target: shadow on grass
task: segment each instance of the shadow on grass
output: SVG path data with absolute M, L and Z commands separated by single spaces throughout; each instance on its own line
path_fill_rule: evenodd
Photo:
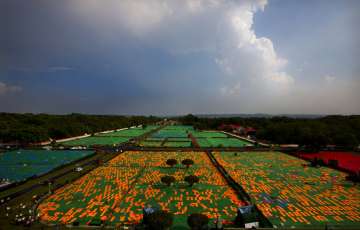
M 182 225 L 179 225 L 171 227 L 171 230 L 187 230 L 191 229 Z

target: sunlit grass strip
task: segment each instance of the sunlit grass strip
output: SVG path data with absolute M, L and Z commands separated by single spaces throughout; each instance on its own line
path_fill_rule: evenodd
M 246 141 L 235 138 L 196 138 L 198 143 L 200 146 L 201 147 L 240 147 L 251 146 L 252 144 Z
M 130 137 L 110 137 L 90 136 L 92 137 L 87 137 L 79 139 L 63 142 L 62 141 L 61 145 L 68 146 L 84 146 L 103 145 L 115 145 L 123 143 L 129 141 Z

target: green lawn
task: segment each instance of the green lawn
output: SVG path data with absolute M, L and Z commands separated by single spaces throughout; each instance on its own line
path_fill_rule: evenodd
M 140 146 L 149 147 L 160 147 L 162 143 L 162 140 L 158 141 L 153 141 L 155 140 L 150 141 L 144 140 L 146 141 L 142 141 L 140 142 Z
M 191 141 L 166 141 L 163 146 L 166 147 L 191 147 Z
M 117 131 L 108 133 L 101 133 L 94 135 L 96 136 L 87 137 L 69 141 L 62 142 L 59 144 L 66 146 L 87 146 L 87 147 L 95 145 L 104 145 L 111 146 L 120 144 L 128 141 L 133 138 L 140 136 L 158 127 L 159 126 L 155 126 L 151 125 L 153 126 L 148 126 L 145 128 L 134 128 Z
M 147 127 L 143 129 L 144 128 L 134 128 L 117 131 L 108 133 L 101 133 L 95 135 L 97 136 L 115 136 L 130 137 L 134 137 L 142 135 L 145 133 L 150 131 L 156 128 L 158 128 L 158 126 L 147 126 Z
M 193 130 L 192 126 L 183 126 L 179 125 L 175 126 L 175 125 L 173 126 L 167 126 L 164 128 L 153 134 L 152 135 L 153 138 L 185 138 L 188 136 L 188 132 L 194 131 Z
M 202 138 L 200 137 L 206 138 L 217 137 L 221 137 L 226 138 L 227 136 L 227 135 L 221 132 L 209 131 L 195 131 L 191 132 L 194 137 L 197 137 Z
M 184 137 L 186 138 L 183 137 L 179 137 L 181 138 L 169 138 L 166 140 L 172 142 L 176 141 L 174 142 L 180 141 L 181 142 L 186 141 L 184 142 L 189 141 L 190 141 L 190 138 Z
M 242 147 L 250 145 L 252 145 L 252 144 L 246 141 L 235 138 L 197 138 L 197 141 L 201 148 L 202 147 Z
M 58 143 L 65 146 L 87 146 L 87 147 L 95 145 L 115 145 L 123 143 L 129 141 L 129 139 L 132 137 L 125 137 L 113 136 L 109 137 L 105 136 L 90 136 L 92 137 L 87 137 L 69 141 Z
M 184 138 L 188 136 L 186 130 L 172 130 L 162 129 L 157 132 L 153 134 L 152 135 L 153 138 L 168 138 L 172 137 L 177 138 Z

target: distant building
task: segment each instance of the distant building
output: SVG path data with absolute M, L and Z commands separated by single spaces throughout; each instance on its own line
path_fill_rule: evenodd
M 256 129 L 255 129 L 252 127 L 246 127 L 245 130 L 245 134 L 246 136 L 250 136 L 251 137 L 256 136 Z
M 251 138 L 256 136 L 256 129 L 252 127 L 243 127 L 237 124 L 222 124 L 217 128 L 220 130 L 228 131 L 237 134 L 244 136 L 251 137 Z

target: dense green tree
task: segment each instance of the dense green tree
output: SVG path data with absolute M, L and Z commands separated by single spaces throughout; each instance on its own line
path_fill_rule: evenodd
M 325 145 L 333 144 L 351 149 L 359 145 L 360 143 L 360 115 L 346 116 L 336 116 L 314 117 L 305 118 L 275 117 L 216 117 L 212 118 L 208 117 L 197 117 L 193 115 L 187 115 L 187 116 L 176 118 L 182 123 L 186 125 L 192 125 L 197 129 L 216 129 L 223 124 L 237 124 L 246 127 L 252 127 L 256 129 L 256 138 L 259 140 L 279 144 L 297 144 L 315 149 L 317 149 Z
M 37 114 L 26 114 L 4 113 L 0 113 L 0 143 L 16 142 L 22 144 L 31 143 L 49 140 L 50 138 L 55 139 L 59 139 L 68 137 L 81 135 L 85 133 L 89 134 L 101 131 L 125 127 L 129 127 L 133 125 L 146 124 L 154 123 L 160 119 L 155 117 L 135 116 L 124 116 L 102 115 L 89 115 L 79 114 L 59 115 Z
M 165 211 L 159 210 L 161 211 L 156 211 L 148 215 L 147 220 L 147 229 L 156 230 L 163 230 L 170 229 L 173 223 L 174 216 L 172 213 Z
M 186 166 L 188 168 L 195 163 L 194 162 L 192 159 L 184 159 L 182 162 L 182 164 Z
M 198 230 L 207 229 L 207 226 L 209 222 L 209 218 L 205 215 L 200 213 L 194 213 L 189 216 L 188 217 L 187 222 L 191 229 L 194 230 Z
M 198 117 L 190 114 L 176 119 L 181 123 L 187 125 L 193 125 L 195 129 L 216 129 L 222 124 L 237 124 L 246 127 L 252 127 L 256 129 L 256 138 L 259 140 L 279 144 L 287 144 L 292 143 L 316 149 L 328 144 L 333 144 L 350 149 L 354 148 L 360 144 L 360 115 L 346 116 L 329 116 L 314 118 L 265 117 L 216 117 L 212 118 L 206 117 Z M 81 135 L 85 133 L 89 134 L 101 131 L 143 124 L 150 124 L 158 121 L 161 119 L 151 116 L 147 117 L 143 116 L 125 116 L 72 114 L 64 115 L 30 114 L 0 113 L 0 142 L 12 142 L 22 144 L 31 143 L 49 140 L 50 138 L 57 139 Z
M 199 177 L 198 177 L 194 175 L 188 175 L 190 176 L 186 176 L 184 179 L 185 182 L 186 180 L 187 184 L 188 182 L 190 187 L 193 186 L 194 183 L 198 183 L 199 181 Z
M 175 182 L 175 178 L 172 176 L 164 175 L 166 176 L 161 177 L 161 182 L 167 185 L 168 186 L 169 186 L 173 183 Z
M 178 163 L 179 162 L 175 159 L 168 159 L 166 162 L 166 164 L 172 167 Z

